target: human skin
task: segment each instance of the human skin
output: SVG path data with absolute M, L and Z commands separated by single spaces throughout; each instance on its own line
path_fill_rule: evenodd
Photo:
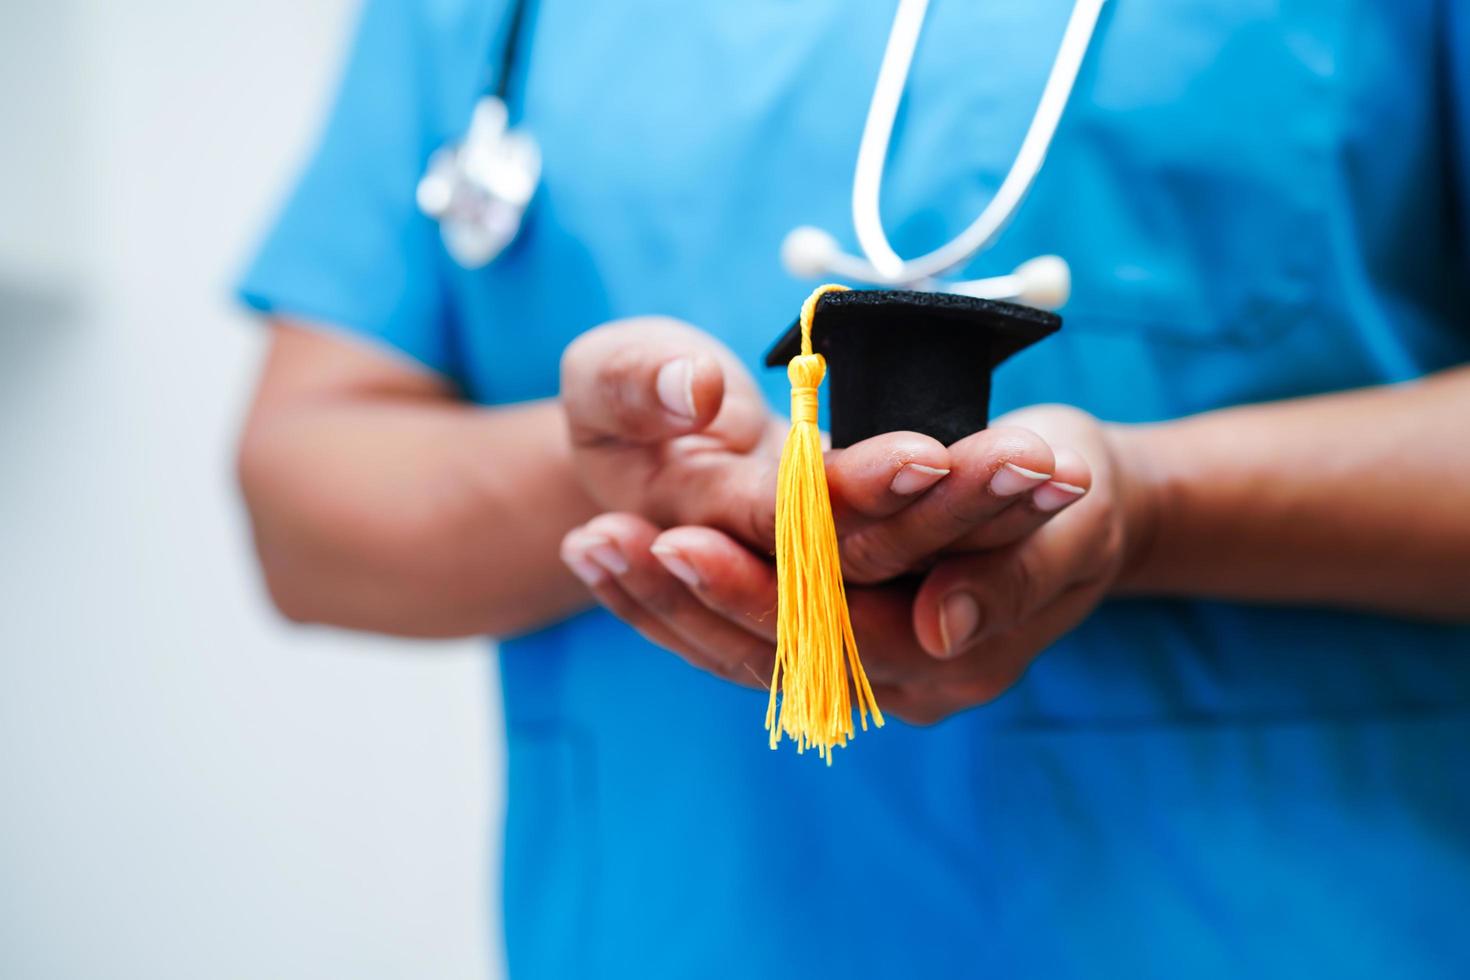
M 768 559 L 776 453 L 785 424 L 766 410 L 746 372 L 710 338 L 684 325 L 658 319 L 605 325 L 568 350 L 562 399 L 491 409 L 467 406 L 441 379 L 366 346 L 311 329 L 280 324 L 240 447 L 239 470 L 268 586 L 280 609 L 294 619 L 411 635 L 514 635 L 555 621 L 597 599 L 656 642 L 723 677 L 757 686 L 768 675 L 775 580 Z M 1221 411 L 1148 427 L 1116 426 L 1060 405 L 1029 408 L 950 448 L 905 432 L 828 456 L 854 621 L 866 667 L 886 712 L 926 723 L 999 695 L 1050 644 L 1110 595 L 1164 595 L 1361 609 L 1440 620 L 1470 620 L 1470 371 L 1463 368 L 1407 384 Z
M 267 587 L 278 608 L 293 620 L 413 636 L 514 635 L 552 623 L 590 604 L 589 592 L 557 557 L 565 533 L 612 507 L 664 524 L 716 528 L 744 546 L 768 550 L 774 522 L 774 476 L 784 424 L 769 410 L 747 373 L 714 338 L 674 321 L 649 318 L 621 321 L 590 332 L 568 350 L 562 398 L 498 408 L 467 405 L 442 378 L 397 357 L 334 332 L 282 323 L 273 326 L 271 346 L 239 446 L 238 473 Z M 881 528 L 944 482 L 969 485 L 977 472 L 968 460 L 956 472 L 952 450 L 916 433 L 893 433 L 829 455 L 828 478 L 842 529 Z M 1001 458 L 1050 467 L 1055 454 L 1039 437 L 999 432 L 986 440 L 993 468 Z M 915 538 L 893 535 L 894 544 L 868 548 L 854 558 L 871 573 L 907 564 Z M 988 531 L 1021 536 L 1044 517 Z M 987 524 L 981 508 L 955 530 L 972 531 Z
M 914 565 L 919 580 L 849 589 L 850 606 L 867 673 L 884 711 L 927 724 L 1000 695 L 1022 675 L 1033 659 L 1111 595 L 1180 596 L 1365 610 L 1431 620 L 1470 621 L 1470 369 L 1458 368 L 1412 383 L 1212 412 L 1151 427 L 1110 425 L 1065 406 L 1037 406 L 1003 417 L 997 423 L 1080 453 L 1091 465 L 1085 498 L 1013 542 L 953 542 Z M 599 601 L 641 631 L 724 677 L 756 686 L 768 675 L 774 642 L 775 577 L 769 562 L 708 526 L 661 528 L 634 514 L 608 512 L 568 534 L 562 551 L 574 562 L 589 539 L 618 554 L 617 565 L 588 580 Z M 849 550 L 892 552 L 891 536 L 911 537 L 914 518 L 957 485 L 953 477 L 895 519 L 847 538 Z M 728 629 L 732 625 L 759 641 L 753 645 Z

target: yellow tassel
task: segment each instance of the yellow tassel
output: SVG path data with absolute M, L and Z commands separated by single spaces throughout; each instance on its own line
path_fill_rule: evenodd
M 817 418 L 818 389 L 825 375 L 825 358 L 812 352 L 811 325 L 820 297 L 846 287 L 823 284 L 807 298 L 800 313 L 801 353 L 787 364 L 792 388 L 791 427 L 780 462 L 776 510 L 776 560 L 778 585 L 777 648 L 766 721 L 772 750 L 776 748 L 783 733 L 791 737 L 800 753 L 813 746 L 830 766 L 832 747 L 845 746 L 854 733 L 851 699 L 855 696 L 861 725 L 866 731 L 869 712 L 878 728 L 884 722 L 861 664 L 847 606 Z

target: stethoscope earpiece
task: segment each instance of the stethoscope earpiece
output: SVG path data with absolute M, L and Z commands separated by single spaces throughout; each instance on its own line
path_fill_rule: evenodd
M 1071 277 L 1069 264 L 1058 255 L 1043 255 L 1024 262 L 1007 275 L 950 283 L 944 287 L 946 291 L 986 299 L 1014 302 L 1042 309 L 1055 310 L 1064 305 L 1070 297 Z
M 781 262 L 788 273 L 799 279 L 819 279 L 831 273 L 834 259 L 842 252 L 838 243 L 831 234 L 822 229 L 807 224 L 793 229 L 783 239 L 780 249 Z
M 1032 259 L 1017 267 L 1013 274 L 1020 281 L 1015 301 L 1043 309 L 1057 309 L 1066 304 L 1071 293 L 1071 276 L 1069 264 L 1058 255 L 1043 255 Z

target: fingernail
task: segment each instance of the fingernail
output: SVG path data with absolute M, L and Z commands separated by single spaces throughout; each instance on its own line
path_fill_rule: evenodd
M 607 577 L 605 572 L 598 566 L 584 558 L 568 556 L 562 559 L 572 573 L 587 586 L 594 587 L 602 583 Z
M 1054 512 L 1080 499 L 1086 492 L 1085 488 L 1058 481 L 1051 481 L 1037 488 L 1031 496 L 1032 504 L 1037 510 L 1044 512 Z
M 949 473 L 948 469 L 937 468 L 910 462 L 904 464 L 895 475 L 890 484 L 891 491 L 898 495 L 909 495 L 916 494 L 932 486 Z
M 629 564 L 625 556 L 608 538 L 579 529 L 564 542 L 562 556 L 565 564 L 587 585 L 597 585 L 605 579 L 608 573 L 621 574 L 628 570 Z
M 656 390 L 661 403 L 667 412 L 684 419 L 694 419 L 697 413 L 693 393 L 693 363 L 689 357 L 680 357 L 665 364 L 659 369 L 656 379 Z
M 649 549 L 664 568 L 692 589 L 698 589 L 701 584 L 700 579 L 696 571 L 676 549 L 665 545 L 655 545 Z
M 1013 463 L 1005 463 L 994 475 L 989 484 L 990 492 L 996 496 L 1003 497 L 1013 496 L 1035 487 L 1049 480 L 1052 475 L 1023 468 Z
M 966 592 L 956 592 L 945 598 L 941 603 L 939 623 L 942 643 L 947 657 L 951 657 L 958 653 L 960 648 L 974 633 L 979 624 L 980 612 L 978 604 L 974 597 Z
M 590 539 L 586 549 L 586 556 L 603 569 L 615 575 L 621 575 L 628 570 L 629 564 L 623 553 L 609 540 L 601 538 Z

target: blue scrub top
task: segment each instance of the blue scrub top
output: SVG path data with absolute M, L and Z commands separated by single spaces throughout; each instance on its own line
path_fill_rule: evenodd
M 763 694 L 725 685 L 648 644 L 607 614 L 594 611 L 500 646 L 510 759 L 504 905 L 511 972 L 521 977 L 1130 976 L 1465 976 L 1470 969 L 1470 766 L 1470 630 L 1367 615 L 1184 601 L 1114 601 L 1053 647 L 1003 699 L 924 730 L 896 722 L 840 753 L 834 766 L 765 747 Z M 828 0 L 537 2 L 517 112 L 542 141 L 546 175 L 522 238 L 487 270 L 458 269 L 414 204 L 414 186 L 432 149 L 460 134 L 495 62 L 504 2 L 369 0 L 325 135 L 241 287 L 254 308 L 346 329 L 452 378 L 473 401 L 497 405 L 556 394 L 558 353 L 577 334 L 609 318 L 645 313 L 679 316 L 718 335 L 753 367 L 810 288 L 781 271 L 777 246 L 798 223 L 832 229 L 851 248 L 848 181 L 892 6 Z M 1118 0 L 1109 7 L 1046 166 L 1014 225 L 967 273 L 993 275 L 1043 251 L 1067 256 L 1076 281 L 1063 332 L 1006 364 L 996 380 L 995 409 L 1062 400 L 1112 420 L 1160 420 L 1221 406 L 1399 381 L 1470 360 L 1470 5 L 1453 0 Z M 937 0 L 919 46 L 882 197 L 886 224 L 901 253 L 923 252 L 957 232 L 987 202 L 1017 151 L 1069 12 L 1068 0 L 974 3 Z M 776 405 L 785 406 L 784 371 L 764 373 Z

